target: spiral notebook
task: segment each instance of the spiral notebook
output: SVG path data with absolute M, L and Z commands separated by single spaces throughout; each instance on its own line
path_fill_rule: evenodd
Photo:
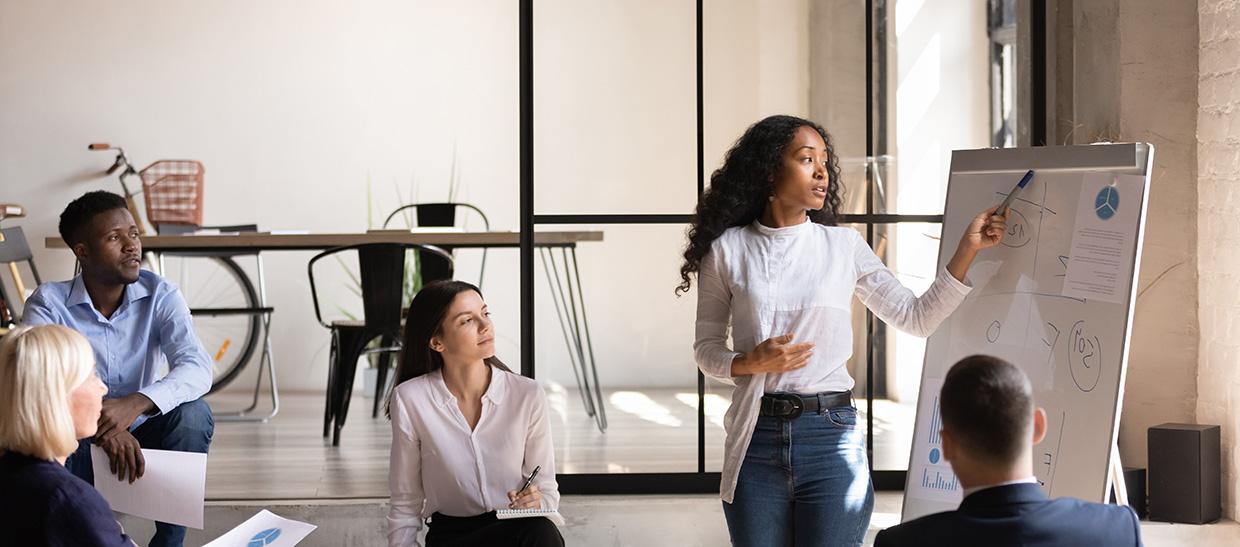
M 557 510 L 541 509 L 496 509 L 496 518 L 502 520 L 518 518 L 537 517 L 546 517 L 554 523 L 561 526 L 565 524 L 563 517 Z

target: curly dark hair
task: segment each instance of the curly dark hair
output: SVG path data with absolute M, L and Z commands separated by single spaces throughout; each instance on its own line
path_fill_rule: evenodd
M 110 192 L 100 190 L 87 193 L 72 201 L 60 215 L 58 229 L 61 236 L 67 245 L 72 246 L 82 239 L 81 230 L 88 225 L 97 215 L 116 209 L 127 209 L 125 198 Z
M 713 242 L 728 228 L 751 224 L 763 213 L 772 191 L 771 181 L 782 169 L 783 157 L 797 130 L 802 127 L 812 127 L 823 139 L 826 145 L 828 158 L 828 187 L 824 209 L 807 211 L 811 222 L 831 226 L 836 225 L 843 192 L 837 156 L 830 136 L 820 125 L 812 121 L 788 115 L 775 115 L 763 119 L 749 127 L 726 154 L 723 166 L 711 174 L 709 189 L 700 197 L 692 224 L 687 231 L 688 244 L 683 254 L 685 261 L 680 270 L 681 282 L 675 289 L 677 296 L 687 292 L 691 285 L 691 275 L 697 273 L 702 259 L 709 251 Z

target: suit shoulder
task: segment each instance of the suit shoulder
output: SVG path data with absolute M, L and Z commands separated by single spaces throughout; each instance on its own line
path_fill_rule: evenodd
M 941 535 L 941 531 L 951 529 L 959 524 L 955 511 L 947 511 L 928 515 L 882 530 L 876 538 L 875 546 L 887 546 L 896 547 L 906 545 L 927 545 L 927 538 L 932 538 Z
M 1044 517 L 1059 523 L 1069 521 L 1088 522 L 1090 526 L 1072 527 L 1090 538 L 1078 538 L 1083 541 L 1102 540 L 1109 538 L 1113 541 L 1128 535 L 1139 535 L 1139 525 L 1135 514 L 1131 508 L 1124 506 L 1095 503 L 1071 498 L 1057 498 L 1046 505 L 1050 510 L 1049 514 L 1044 513 Z
M 1050 502 L 1050 506 L 1061 511 L 1069 511 L 1075 514 L 1088 515 L 1092 518 L 1118 519 L 1124 521 L 1129 520 L 1132 511 L 1128 507 L 1090 502 L 1078 499 L 1065 497 L 1055 499 Z

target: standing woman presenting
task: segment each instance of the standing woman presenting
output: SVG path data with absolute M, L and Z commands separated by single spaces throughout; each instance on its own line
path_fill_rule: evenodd
M 710 187 L 699 202 L 684 257 L 678 293 L 688 290 L 695 273 L 699 287 L 694 358 L 705 375 L 736 386 L 725 418 L 726 440 L 720 493 L 732 543 L 737 546 L 816 546 L 861 545 L 874 503 L 862 433 L 850 395 L 854 382 L 845 367 L 852 353 L 851 300 L 854 295 L 883 321 L 912 334 L 927 336 L 957 307 L 970 290 L 964 277 L 978 251 L 1001 243 L 1006 220 L 993 209 L 979 213 L 966 229 L 951 261 L 920 298 L 900 283 L 854 229 L 835 226 L 841 201 L 838 162 L 828 134 L 814 122 L 790 116 L 771 116 L 749 127 L 727 154 L 723 166 L 712 174 Z

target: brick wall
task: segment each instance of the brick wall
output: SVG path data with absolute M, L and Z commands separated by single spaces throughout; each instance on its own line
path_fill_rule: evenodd
M 1240 483 L 1240 451 L 1236 444 L 1240 437 L 1240 0 L 1201 0 L 1199 6 L 1200 50 L 1199 56 L 1198 165 L 1198 250 L 1200 343 L 1199 347 L 1197 423 L 1222 425 L 1223 446 L 1223 500 L 1225 518 L 1240 519 Z

